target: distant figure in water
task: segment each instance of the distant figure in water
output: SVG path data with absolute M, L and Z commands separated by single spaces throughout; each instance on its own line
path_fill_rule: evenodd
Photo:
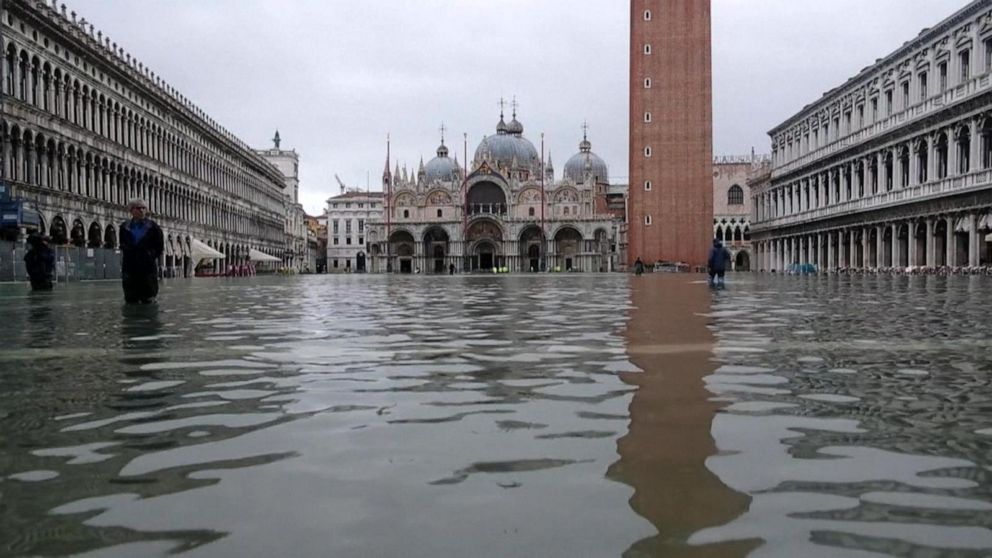
M 449 275 L 454 275 L 455 271 L 455 266 L 452 262 L 450 265 L 449 263 Z
M 47 291 L 53 289 L 53 274 L 55 266 L 55 257 L 54 252 L 47 243 L 47 238 L 35 233 L 30 235 L 27 239 L 28 249 L 24 256 L 24 261 L 33 291 Z
M 644 270 L 644 265 L 641 259 L 638 257 L 634 264 L 634 269 L 635 275 L 639 276 L 643 274 Z
M 164 239 L 163 232 L 155 222 L 148 218 L 148 208 L 145 200 L 135 199 L 128 203 L 128 209 L 131 214 L 131 219 L 120 224 L 119 243 L 122 254 L 122 282 L 126 304 L 145 304 L 154 302 L 158 292 L 158 262 L 164 251 Z
M 708 260 L 709 285 L 713 287 L 720 288 L 725 287 L 725 282 L 724 278 L 726 269 L 726 263 L 730 258 L 730 254 L 718 239 L 714 239 Z

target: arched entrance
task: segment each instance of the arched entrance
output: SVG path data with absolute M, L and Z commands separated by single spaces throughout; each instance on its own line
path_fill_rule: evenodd
M 560 270 L 569 271 L 578 268 L 578 258 L 581 252 L 582 238 L 581 233 L 574 228 L 566 226 L 558 230 L 554 237 L 556 260 L 556 265 Z
M 65 245 L 68 241 L 66 224 L 61 216 L 57 216 L 53 219 L 49 235 L 50 234 L 52 245 Z
M 750 271 L 750 257 L 747 251 L 743 250 L 737 253 L 735 260 L 734 271 Z
M 90 248 L 99 248 L 103 242 L 103 232 L 99 223 L 95 222 L 92 222 L 89 228 L 87 239 L 87 246 Z
M 505 215 L 507 210 L 506 198 L 504 190 L 494 182 L 484 181 L 472 185 L 469 189 L 466 196 L 466 213 L 469 215 Z
M 446 261 L 449 251 L 449 237 L 447 232 L 441 227 L 432 227 L 425 232 L 423 241 L 424 245 L 424 255 L 430 262 L 428 268 L 434 273 L 442 274 L 446 272 L 447 263 Z
M 946 219 L 941 219 L 936 222 L 934 229 L 934 258 L 935 266 L 943 266 L 947 265 L 947 243 L 948 225 Z
M 397 268 L 400 273 L 413 273 L 413 260 L 415 252 L 414 239 L 411 233 L 402 230 L 394 232 L 389 238 L 391 256 L 396 258 Z M 387 271 L 395 271 L 391 262 L 387 262 Z
M 82 247 L 86 244 L 85 233 L 85 228 L 83 222 L 77 218 L 73 223 L 70 237 L 72 246 Z
M 104 247 L 110 249 L 116 248 L 117 243 L 117 234 L 115 229 L 113 225 L 108 225 L 104 232 Z
M 521 232 L 519 242 L 519 248 L 520 256 L 523 261 L 522 269 L 533 272 L 544 270 L 543 254 L 544 238 L 542 230 L 537 225 L 532 225 L 527 227 Z
M 488 271 L 502 266 L 502 241 L 503 237 L 502 228 L 494 221 L 487 219 L 480 219 L 473 222 L 469 227 L 466 233 L 466 239 L 469 250 L 465 263 L 465 269 L 469 271 L 475 270 Z

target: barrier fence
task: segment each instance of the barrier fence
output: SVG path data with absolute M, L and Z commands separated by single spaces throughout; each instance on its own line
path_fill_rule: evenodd
M 121 255 L 119 250 L 104 248 L 93 248 L 70 246 L 52 246 L 55 253 L 55 278 L 57 282 L 66 282 L 86 280 L 120 279 L 121 271 Z M 20 242 L 0 241 L 0 282 L 28 281 L 23 258 L 28 247 Z

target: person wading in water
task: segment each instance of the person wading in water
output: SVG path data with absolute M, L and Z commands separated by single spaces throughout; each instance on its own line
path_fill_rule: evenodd
M 148 208 L 146 202 L 137 198 L 127 204 L 132 218 L 120 225 L 119 243 L 122 254 L 122 283 L 126 304 L 153 303 L 158 293 L 158 261 L 164 251 L 164 237 L 162 231 L 156 223 L 148 218 Z

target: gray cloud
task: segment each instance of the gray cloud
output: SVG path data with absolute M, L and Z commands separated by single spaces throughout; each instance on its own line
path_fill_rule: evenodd
M 392 135 L 394 159 L 413 168 L 434 156 L 442 120 L 448 129 L 448 145 L 463 160 L 463 133 L 467 133 L 469 157 L 484 134 L 492 134 L 498 119 L 497 99 L 517 95 L 526 136 L 539 145 L 541 131 L 558 169 L 577 149 L 583 120 L 588 120 L 594 150 L 606 160 L 616 181 L 627 179 L 627 92 L 629 8 L 625 0 L 378 1 L 360 0 L 75 0 L 70 6 L 250 145 L 266 148 L 277 127 L 285 148 L 296 148 L 301 157 L 301 198 L 309 213 L 321 213 L 326 198 L 336 193 L 335 172 L 350 185 L 377 189 L 384 159 L 386 133 Z M 714 154 L 768 152 L 767 130 L 895 48 L 966 4 L 963 0 L 833 0 L 826 3 L 789 0 L 713 0 Z

